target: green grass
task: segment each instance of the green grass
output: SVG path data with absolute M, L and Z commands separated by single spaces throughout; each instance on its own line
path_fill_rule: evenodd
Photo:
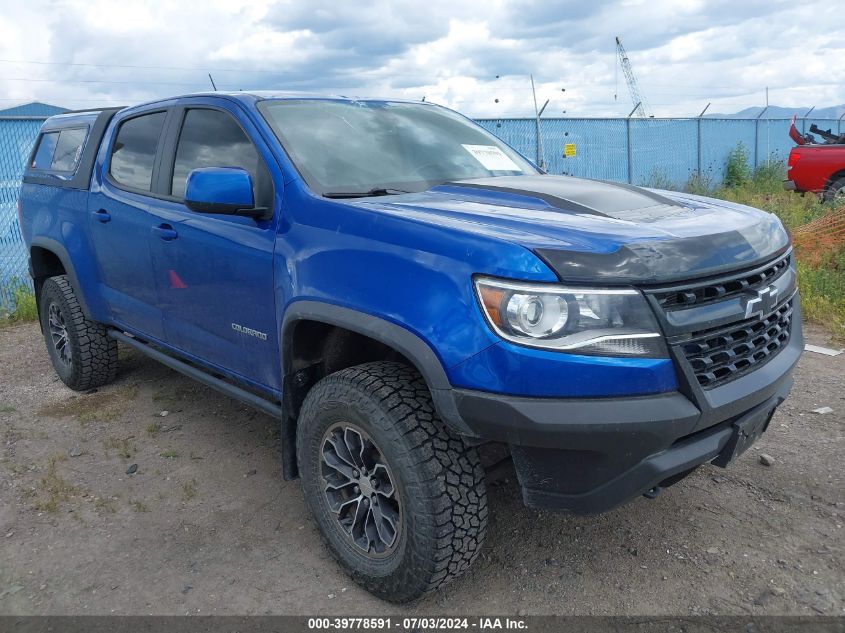
M 838 252 L 826 257 L 820 265 L 812 266 L 798 261 L 798 275 L 802 310 L 804 315 L 808 320 L 828 326 L 836 339 L 845 340 L 845 248 L 841 248 Z
M 10 294 L 12 298 L 11 306 L 0 305 L 0 324 L 6 324 L 36 321 L 38 317 L 36 302 L 35 297 L 30 288 L 25 284 L 14 278 L 6 287 L 0 288 L 0 297 Z

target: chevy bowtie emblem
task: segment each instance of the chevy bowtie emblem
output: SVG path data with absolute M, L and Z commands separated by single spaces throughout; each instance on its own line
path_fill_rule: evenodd
M 779 291 L 775 286 L 769 286 L 763 289 L 756 290 L 754 294 L 746 295 L 745 302 L 745 318 L 748 319 L 755 315 L 763 315 L 773 310 L 777 302 Z

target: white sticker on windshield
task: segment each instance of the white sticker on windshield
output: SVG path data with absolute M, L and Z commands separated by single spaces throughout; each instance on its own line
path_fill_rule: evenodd
M 487 169 L 491 171 L 521 171 L 517 164 L 512 161 L 501 149 L 495 146 L 462 144 L 462 146 Z

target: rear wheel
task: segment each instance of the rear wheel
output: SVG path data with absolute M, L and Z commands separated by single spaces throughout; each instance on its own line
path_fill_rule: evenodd
M 329 547 L 354 580 L 378 597 L 395 602 L 409 602 L 466 571 L 480 551 L 486 528 L 487 512 L 484 475 L 477 452 L 445 428 L 435 412 L 427 386 L 417 371 L 399 363 L 375 362 L 343 370 L 324 378 L 310 391 L 304 403 L 297 427 L 297 448 L 302 489 L 315 521 Z
M 845 177 L 840 177 L 832 182 L 832 183 L 825 188 L 824 197 L 825 201 L 845 202 Z
M 114 380 L 118 364 L 117 341 L 108 336 L 105 326 L 87 319 L 82 311 L 73 289 L 67 277 L 63 275 L 50 278 L 44 282 L 39 299 L 41 324 L 48 352 L 55 370 L 63 382 L 72 389 L 82 391 L 104 385 Z

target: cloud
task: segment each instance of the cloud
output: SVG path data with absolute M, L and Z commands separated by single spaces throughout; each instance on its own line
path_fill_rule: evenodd
M 170 0 L 123 3 L 103 0 L 35 1 L 10 4 L 0 17 L 0 60 L 0 85 L 5 101 L 37 99 L 72 107 L 128 103 L 208 89 L 208 71 L 221 89 L 282 89 L 419 99 L 423 96 L 475 116 L 502 117 L 530 115 L 534 111 L 528 75 L 533 73 L 540 103 L 549 98 L 548 116 L 625 116 L 632 106 L 622 74 L 617 69 L 613 36 L 621 34 L 643 93 L 656 115 L 694 116 L 710 101 L 712 111 L 729 112 L 764 103 L 766 86 L 770 87 L 770 102 L 785 105 L 831 105 L 845 102 L 845 48 L 839 28 L 840 10 L 832 3 L 815 0 L 799 3 L 783 0 L 624 0 L 611 1 L 451 0 L 376 0 L 354 3 L 295 0 L 213 0 L 200 4 Z

